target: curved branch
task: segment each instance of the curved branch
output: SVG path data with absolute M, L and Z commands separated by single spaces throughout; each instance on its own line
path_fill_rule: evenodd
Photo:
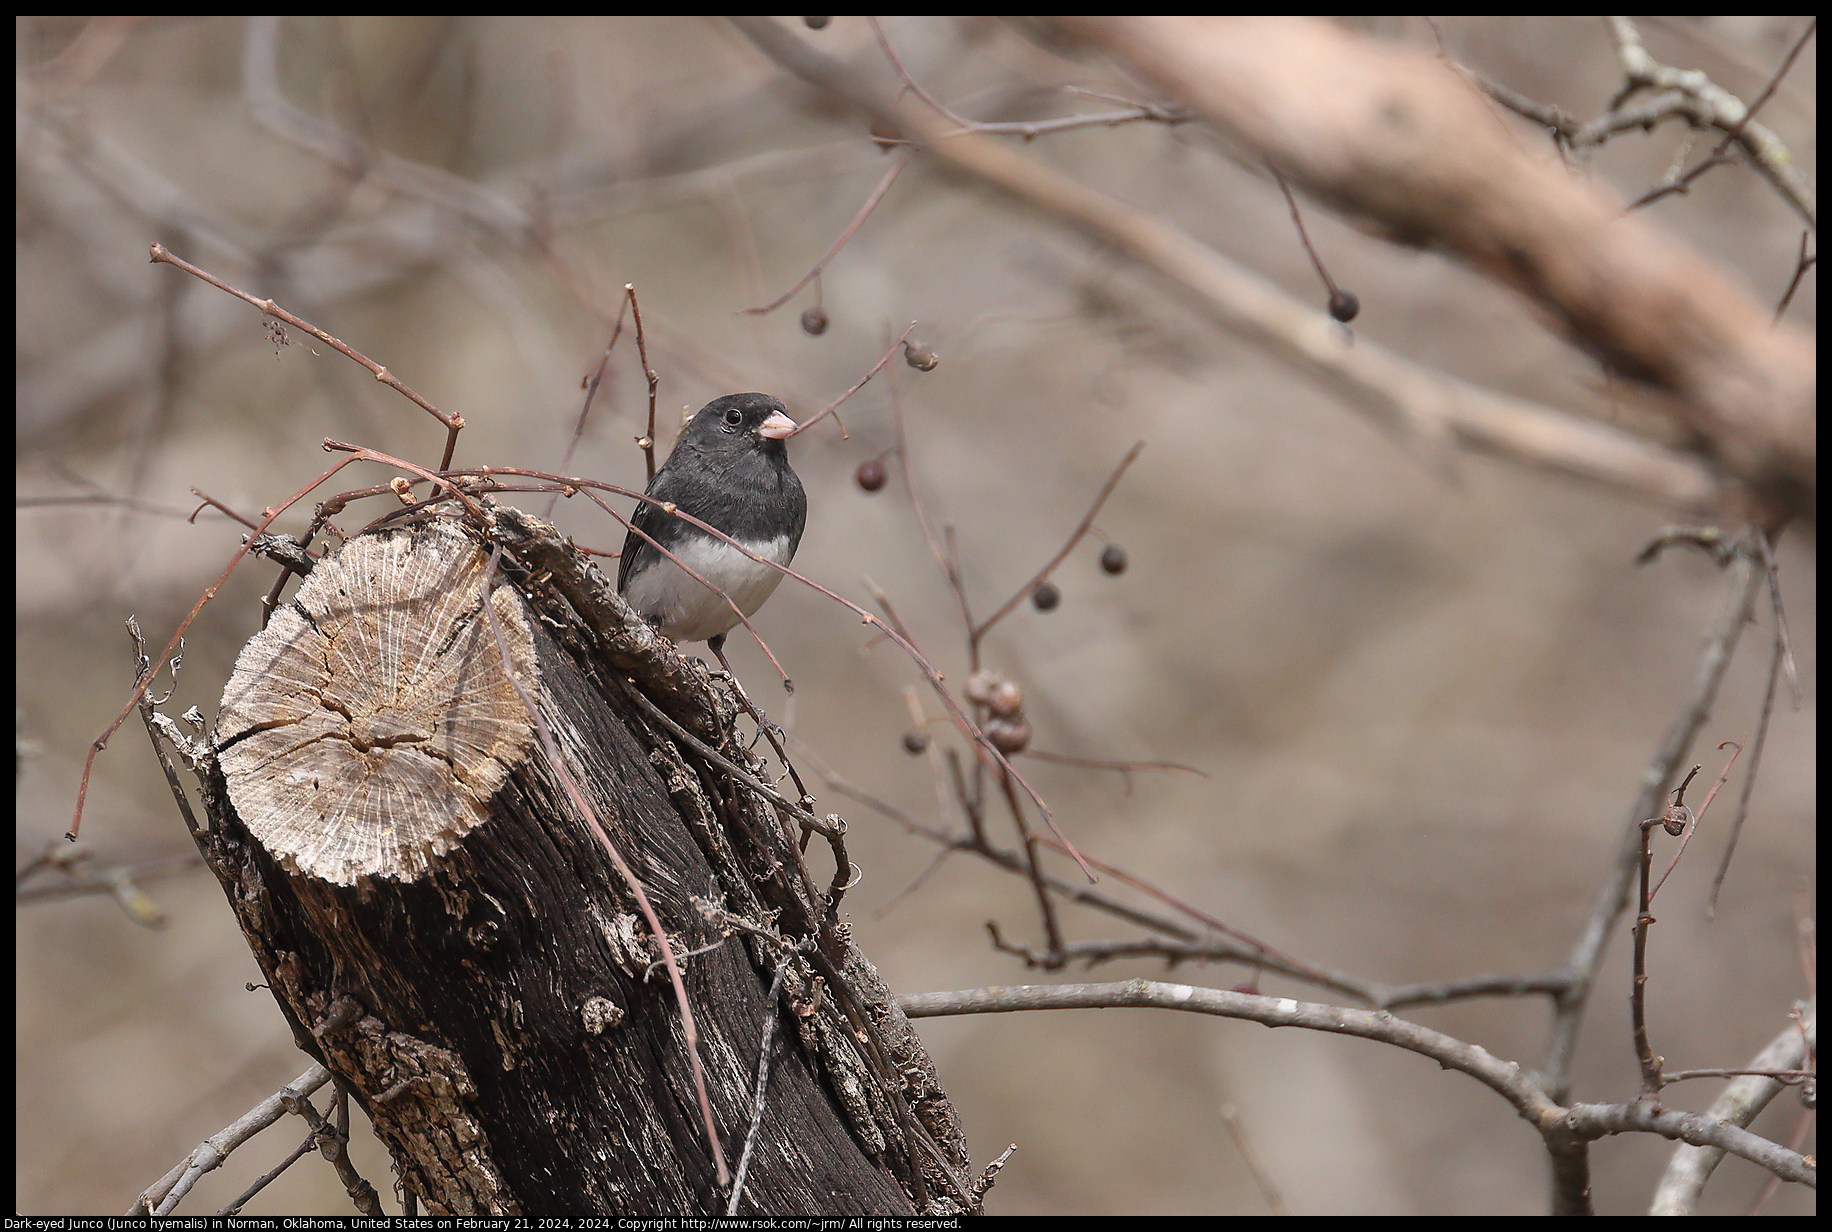
M 1254 1022 L 1270 1027 L 1292 1026 L 1383 1042 L 1429 1057 L 1443 1067 L 1465 1073 L 1497 1092 L 1539 1131 L 1554 1156 L 1570 1156 L 1583 1142 L 1626 1131 L 1645 1131 L 1696 1145 L 1716 1147 L 1750 1160 L 1784 1179 L 1816 1187 L 1816 1167 L 1800 1154 L 1710 1116 L 1666 1109 L 1647 1099 L 1616 1105 L 1582 1104 L 1561 1108 L 1540 1089 L 1518 1062 L 1503 1061 L 1483 1048 L 1380 1011 L 1362 1010 L 1134 978 L 1120 983 L 1003 987 L 898 996 L 897 1002 L 909 1018 L 1054 1009 L 1135 1007 L 1178 1010 Z

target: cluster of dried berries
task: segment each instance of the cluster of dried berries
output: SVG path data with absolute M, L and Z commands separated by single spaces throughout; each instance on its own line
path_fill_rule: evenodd
M 981 669 L 968 678 L 964 692 L 969 700 L 988 709 L 992 716 L 985 726 L 985 734 L 994 747 L 1008 756 L 1021 752 L 1028 746 L 1032 733 L 1023 713 L 1023 695 L 1020 685 L 1001 674 L 987 669 Z

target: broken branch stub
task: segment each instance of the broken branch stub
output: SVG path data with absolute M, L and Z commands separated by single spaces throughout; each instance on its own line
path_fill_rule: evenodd
M 408 1189 L 429 1212 L 538 1215 L 724 1211 L 730 1204 L 712 1151 L 751 1147 L 740 1211 L 871 1214 L 978 1210 L 963 1135 L 929 1058 L 881 979 L 840 926 L 794 841 L 793 811 L 754 786 L 768 772 L 736 730 L 737 699 L 653 632 L 555 527 L 500 504 L 487 537 L 465 520 L 437 517 L 360 536 L 327 555 L 240 657 L 199 772 L 208 821 L 195 835 L 301 1048 L 323 1061 L 363 1108 Z M 679 965 L 698 1047 L 684 1037 L 684 1008 L 667 981 L 650 978 L 661 948 L 642 921 L 638 884 Z M 764 1023 L 776 1023 L 763 1111 L 754 1104 Z M 695 1113 L 698 1055 L 719 1148 Z M 499 543 L 507 581 L 484 591 L 489 554 Z M 550 742 L 531 731 L 531 704 Z
M 481 605 L 486 552 L 450 521 L 359 538 L 324 560 L 240 655 L 217 720 L 217 749 L 231 799 L 248 829 L 283 867 L 344 886 L 366 876 L 412 880 L 489 817 L 488 801 L 534 744 L 534 734 Z M 539 677 L 525 604 L 513 586 L 498 582 L 490 598 L 507 641 L 514 676 L 532 691 Z

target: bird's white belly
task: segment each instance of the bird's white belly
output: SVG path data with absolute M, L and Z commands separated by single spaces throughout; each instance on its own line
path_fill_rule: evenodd
M 664 634 L 680 642 L 703 641 L 722 634 L 740 622 L 723 596 L 705 586 L 665 558 L 630 579 L 624 597 L 647 619 L 658 626 Z M 779 585 L 784 575 L 770 565 L 754 560 L 721 541 L 698 535 L 672 549 L 679 562 L 724 593 L 747 618 L 756 612 Z M 791 551 L 787 535 L 744 545 L 759 555 L 786 565 Z

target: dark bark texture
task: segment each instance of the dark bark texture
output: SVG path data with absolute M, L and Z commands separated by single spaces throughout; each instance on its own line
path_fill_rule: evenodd
M 293 603 L 244 653 L 202 768 L 208 825 L 198 838 L 303 1049 L 322 1060 L 361 1105 L 393 1155 L 401 1183 L 429 1212 L 538 1215 L 723 1213 L 727 1205 L 695 1093 L 680 1008 L 630 888 L 567 791 L 534 725 L 499 704 L 484 737 L 468 731 L 487 692 L 512 674 L 534 700 L 565 768 L 660 917 L 686 984 L 724 1160 L 734 1170 L 751 1128 L 761 1040 L 776 1015 L 768 1085 L 739 1212 L 831 1215 L 977 1211 L 963 1135 L 927 1055 L 808 866 L 833 861 L 819 836 L 805 853 L 796 807 L 741 780 L 772 778 L 735 735 L 735 698 L 653 635 L 553 528 L 512 508 L 493 508 L 487 532 L 445 517 L 363 536 L 319 563 Z M 363 590 L 405 552 L 437 568 L 424 593 Z M 445 608 L 427 645 L 402 634 L 436 598 Z M 489 617 L 483 609 L 484 567 L 494 546 L 504 550 Z M 250 692 L 277 682 L 301 698 L 297 705 Z M 461 671 L 432 666 L 445 653 L 472 655 Z M 335 586 L 318 572 L 367 561 Z M 348 673 L 376 673 L 375 691 L 351 685 Z M 357 643 L 382 654 L 376 668 L 358 662 Z M 362 831 L 348 846 L 335 836 L 341 824 Z M 779 998 L 771 1004 L 771 982 L 786 961 Z

